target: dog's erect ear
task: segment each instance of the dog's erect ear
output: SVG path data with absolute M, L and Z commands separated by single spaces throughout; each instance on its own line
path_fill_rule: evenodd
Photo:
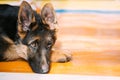
M 52 4 L 48 3 L 46 4 L 45 4 L 41 11 L 41 15 L 43 22 L 49 25 L 50 27 L 50 29 L 54 30 L 55 28 L 56 22 L 57 24 L 55 12 L 53 7 Z
M 18 15 L 18 24 L 21 25 L 17 28 L 21 31 L 24 31 L 25 32 L 30 30 L 30 25 L 32 22 L 34 18 L 33 13 L 33 11 L 30 5 L 25 1 L 23 1 L 20 6 L 19 12 Z

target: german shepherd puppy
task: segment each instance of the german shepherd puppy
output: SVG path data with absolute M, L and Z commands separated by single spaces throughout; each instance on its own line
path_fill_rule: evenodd
M 56 40 L 56 28 L 55 26 L 57 22 L 56 19 L 55 12 L 51 4 L 49 3 L 45 4 L 40 13 L 33 11 L 31 7 L 27 2 L 23 1 L 20 7 L 16 6 L 7 5 L 7 4 L 0 5 L 0 61 L 8 61 L 15 60 L 19 58 L 23 58 L 23 59 L 27 60 L 33 71 L 37 73 L 45 73 L 49 72 L 51 59 L 50 61 L 50 59 L 52 46 L 53 46 Z M 55 62 L 65 62 L 70 60 L 70 56 L 67 56 L 65 53 L 64 57 L 61 57 L 61 59 L 57 59 L 56 60 L 57 56 L 52 59 Z M 58 55 L 59 57 L 59 54 Z

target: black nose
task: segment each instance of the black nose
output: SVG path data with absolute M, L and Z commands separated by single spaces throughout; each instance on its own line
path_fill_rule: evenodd
M 43 70 L 42 69 L 40 73 L 44 74 L 49 72 L 49 70 L 47 69 Z
M 49 72 L 49 69 L 47 70 L 48 69 L 44 70 L 40 69 L 42 70 L 32 70 L 36 73 L 45 74 Z
M 42 65 L 41 69 L 41 73 L 48 73 L 49 71 L 49 66 L 47 64 L 45 65 L 46 64 Z
M 39 73 L 44 74 L 49 72 L 49 66 L 43 66 L 45 65 L 41 66 L 41 68 L 38 68 L 34 67 L 34 69 L 32 66 L 32 68 L 35 73 Z

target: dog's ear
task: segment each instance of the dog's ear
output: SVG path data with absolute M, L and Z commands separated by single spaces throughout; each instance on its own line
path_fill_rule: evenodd
M 19 31 L 20 31 L 23 32 L 21 31 L 25 32 L 30 30 L 30 25 L 34 19 L 33 11 L 30 5 L 25 1 L 23 1 L 20 6 L 19 12 L 18 15 L 18 25 L 19 25 L 18 27 Z
M 46 4 L 45 4 L 41 11 L 41 16 L 44 23 L 49 25 L 50 29 L 54 30 L 55 29 L 57 28 L 55 26 L 57 22 L 56 19 L 55 11 L 52 5 L 53 4 L 48 3 Z

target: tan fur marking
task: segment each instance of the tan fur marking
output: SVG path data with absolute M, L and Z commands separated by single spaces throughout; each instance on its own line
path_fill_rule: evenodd
M 33 14 L 32 22 L 36 22 L 35 17 Z
M 33 25 L 32 31 L 33 31 L 38 28 L 38 27 L 37 23 L 34 27 Z M 36 22 L 35 17 L 33 14 L 32 22 L 30 23 L 35 23 Z
M 26 34 L 27 33 L 22 30 L 22 26 L 20 25 L 18 25 L 18 34 L 22 40 L 26 35 Z
M 8 61 L 10 60 L 14 60 L 20 58 L 16 53 L 16 45 L 11 45 L 7 50 L 5 53 L 4 58 L 5 59 Z
M 35 41 L 36 40 L 40 40 L 40 36 L 34 36 Z
M 32 31 L 36 30 L 38 27 L 38 25 L 35 25 L 32 29 Z
M 14 44 L 14 42 L 12 40 L 5 36 L 2 36 L 2 38 L 10 44 Z
M 26 61 L 28 57 L 27 54 L 27 50 L 29 49 L 25 46 L 21 44 L 19 45 L 10 45 L 10 46 L 6 51 L 4 57 L 4 59 L 8 60 L 7 61 L 11 60 L 15 60 L 21 58 L 25 59 Z
M 40 36 L 35 36 L 27 43 L 30 44 L 34 41 L 36 40 L 40 40 Z

